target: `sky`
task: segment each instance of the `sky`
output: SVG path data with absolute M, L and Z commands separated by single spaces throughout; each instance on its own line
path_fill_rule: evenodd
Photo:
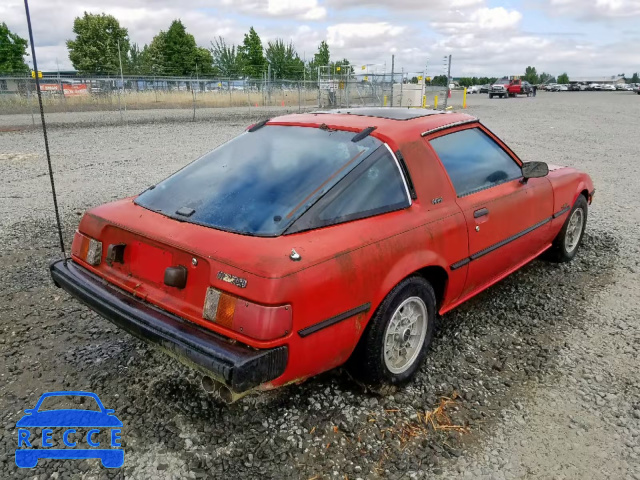
M 64 41 L 73 38 L 72 21 L 84 12 L 113 14 L 128 31 L 131 41 L 142 45 L 149 42 L 158 31 L 168 29 L 172 20 L 180 18 L 201 47 L 210 47 L 212 40 L 222 35 L 228 43 L 241 43 L 245 34 L 252 25 L 265 43 L 278 37 L 293 42 L 301 58 L 311 59 L 321 41 L 328 41 L 332 60 L 347 58 L 356 66 L 368 64 L 370 72 L 390 72 L 391 58 L 395 54 L 395 69 L 432 76 L 445 73 L 444 56 L 452 55 L 452 76 L 497 76 L 522 74 L 528 64 L 555 76 L 566 71 L 570 76 L 603 76 L 640 71 L 640 0 L 215 0 L 108 0 L 29 0 L 39 70 L 72 69 Z M 0 22 L 5 22 L 11 30 L 28 39 L 23 0 L 0 0 Z

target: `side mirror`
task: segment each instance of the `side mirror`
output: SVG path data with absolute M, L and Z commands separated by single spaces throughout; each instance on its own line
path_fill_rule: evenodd
M 113 409 L 105 409 L 105 412 L 104 413 L 108 414 L 106 415 L 111 415 L 115 413 L 115 410 Z
M 542 177 L 547 176 L 549 172 L 548 165 L 544 162 L 536 161 L 523 163 L 522 167 L 523 182 L 524 184 L 530 178 L 538 178 Z
M 25 414 L 29 415 L 34 413 L 34 409 L 26 409 L 24 410 Z

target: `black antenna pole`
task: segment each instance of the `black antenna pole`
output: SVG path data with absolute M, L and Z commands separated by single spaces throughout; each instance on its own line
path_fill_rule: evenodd
M 66 262 L 66 253 L 63 238 L 62 228 L 60 218 L 54 180 L 49 148 L 45 119 L 42 100 L 39 78 L 39 73 L 37 63 L 30 16 L 28 0 L 24 0 L 26 16 L 33 60 L 35 81 L 43 131 L 48 168 L 52 192 L 57 225 L 60 245 L 63 256 Z

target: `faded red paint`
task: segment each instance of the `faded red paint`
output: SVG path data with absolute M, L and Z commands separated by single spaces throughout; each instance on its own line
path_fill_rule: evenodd
M 369 126 L 378 127 L 372 134 L 403 154 L 418 197 L 409 208 L 378 216 L 300 233 L 271 238 L 234 234 L 174 220 L 138 206 L 129 198 L 97 207 L 85 214 L 77 230 L 83 234 L 103 242 L 103 261 L 95 268 L 78 258 L 78 234 L 72 247 L 72 259 L 117 286 L 183 318 L 258 349 L 287 344 L 289 349 L 289 361 L 285 374 L 259 388 L 273 388 L 309 377 L 344 363 L 350 356 L 374 311 L 391 289 L 403 279 L 424 267 L 440 267 L 448 277 L 440 305 L 440 313 L 448 311 L 523 265 L 549 247 L 566 218 L 566 213 L 541 228 L 466 266 L 452 270 L 450 265 L 489 245 L 517 233 L 573 203 L 582 190 L 592 192 L 593 186 L 589 177 L 570 168 L 553 169 L 547 177 L 529 180 L 526 185 L 516 180 L 458 199 L 446 172 L 422 132 L 473 118 L 467 115 L 453 113 L 402 121 L 343 114 L 311 114 L 289 115 L 270 120 L 269 125 L 293 125 L 315 127 L 325 124 L 331 128 L 357 132 Z M 282 338 L 261 342 L 202 318 L 202 312 L 206 291 L 209 286 L 255 303 L 268 306 L 291 305 L 294 328 Z M 371 304 L 370 310 L 302 338 L 297 331 L 367 303 Z M 183 265 L 188 268 L 188 285 L 180 290 L 163 285 L 162 272 L 170 265 Z M 106 246 L 113 243 L 126 243 L 124 263 L 110 266 L 104 261 Z M 216 278 L 220 271 L 248 280 L 245 289 Z M 491 204 L 491 213 L 487 218 L 473 219 L 473 210 Z M 436 136 L 467 128 L 479 128 L 476 123 L 437 132 Z M 294 247 L 302 259 L 294 263 L 288 256 Z M 516 161 L 522 162 L 504 145 Z M 442 198 L 440 203 L 431 203 L 437 197 Z M 480 225 L 480 236 L 474 229 Z

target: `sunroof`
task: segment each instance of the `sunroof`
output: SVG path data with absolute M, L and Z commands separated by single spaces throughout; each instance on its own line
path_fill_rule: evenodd
M 445 114 L 447 112 L 428 109 L 416 108 L 394 108 L 374 107 L 366 108 L 349 108 L 326 110 L 311 112 L 318 114 L 344 114 L 382 118 L 396 120 L 408 120 L 433 115 Z

